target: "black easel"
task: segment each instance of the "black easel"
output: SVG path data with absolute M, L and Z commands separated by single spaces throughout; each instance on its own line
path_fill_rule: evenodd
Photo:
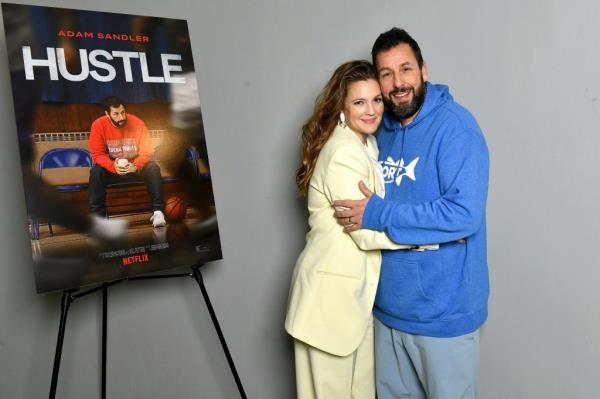
M 191 277 L 195 279 L 199 286 L 221 344 L 237 386 L 241 399 L 247 398 L 227 345 L 225 338 L 222 332 L 203 281 L 200 271 L 201 263 L 191 266 L 191 273 L 170 274 L 132 277 L 103 284 L 92 289 L 79 293 L 74 289 L 64 290 L 61 302 L 61 314 L 52 377 L 49 399 L 55 399 L 56 393 L 61 357 L 65 331 L 67 314 L 71 304 L 74 300 L 100 290 L 102 290 L 103 300 L 102 325 L 102 362 L 101 385 L 101 398 L 106 399 L 107 330 L 107 305 L 108 287 L 127 280 L 143 280 L 182 277 Z

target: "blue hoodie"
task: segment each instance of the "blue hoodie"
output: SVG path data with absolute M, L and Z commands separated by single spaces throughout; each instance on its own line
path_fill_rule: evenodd
M 489 290 L 486 249 L 486 232 L 485 211 L 487 194 L 489 161 L 487 147 L 482 133 L 474 118 L 465 108 L 454 102 L 447 86 L 427 83 L 425 100 L 416 118 L 405 127 L 387 114 L 377 136 L 380 151 L 379 160 L 383 169 L 385 184 L 385 200 L 374 195 L 368 202 L 363 219 L 363 228 L 384 231 L 394 242 L 420 244 L 440 243 L 440 251 L 383 251 L 380 280 L 373 313 L 383 323 L 395 329 L 412 334 L 439 337 L 451 337 L 466 334 L 479 328 L 487 318 L 487 302 Z

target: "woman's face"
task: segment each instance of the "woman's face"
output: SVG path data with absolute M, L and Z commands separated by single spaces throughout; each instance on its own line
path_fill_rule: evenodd
M 381 121 L 384 108 L 380 87 L 377 81 L 373 79 L 369 79 L 364 81 L 358 81 L 351 83 L 348 87 L 348 91 L 344 103 L 344 109 L 343 109 L 348 127 L 354 131 L 364 143 L 367 135 L 375 133 Z

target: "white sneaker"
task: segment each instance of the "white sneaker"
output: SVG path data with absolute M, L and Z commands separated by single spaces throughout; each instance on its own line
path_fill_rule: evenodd
M 166 222 L 165 217 L 162 211 L 158 210 L 153 212 L 153 216 L 149 219 L 152 223 L 154 228 L 162 227 L 166 225 Z
M 91 215 L 91 222 L 90 235 L 95 238 L 105 241 L 115 241 L 124 238 L 127 232 L 128 221 L 124 219 L 106 219 L 96 215 Z

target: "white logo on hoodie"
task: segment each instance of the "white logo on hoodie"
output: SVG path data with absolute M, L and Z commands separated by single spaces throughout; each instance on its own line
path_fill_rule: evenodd
M 404 176 L 416 182 L 416 177 L 414 171 L 416 165 L 419 159 L 419 156 L 409 163 L 410 164 L 405 165 L 404 160 L 395 161 L 389 156 L 384 162 L 380 162 L 384 179 L 385 184 L 395 182 L 398 187 L 401 183 Z

